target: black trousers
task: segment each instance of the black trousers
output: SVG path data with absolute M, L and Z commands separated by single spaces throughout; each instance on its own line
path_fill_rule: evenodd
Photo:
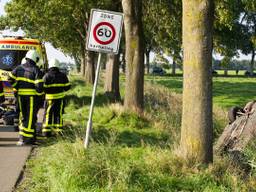
M 63 98 L 61 99 L 48 99 L 46 100 L 45 113 L 43 127 L 43 133 L 51 133 L 52 131 L 57 132 L 61 132 L 63 129 L 63 120 L 64 106 L 64 102 Z
M 24 140 L 25 141 L 35 141 L 36 139 L 36 129 L 37 115 L 39 108 L 37 98 L 37 96 L 18 95 L 19 113 L 20 111 L 19 122 L 19 130 L 20 138 Z

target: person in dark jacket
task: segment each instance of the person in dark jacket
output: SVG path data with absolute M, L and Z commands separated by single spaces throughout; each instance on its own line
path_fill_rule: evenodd
M 61 133 L 63 130 L 63 122 L 64 104 L 64 100 L 65 92 L 69 90 L 70 88 L 70 84 L 68 79 L 66 75 L 60 71 L 58 67 L 59 65 L 59 61 L 55 59 L 54 59 L 49 62 L 49 67 L 48 72 L 44 75 L 43 79 L 44 81 L 45 101 L 46 99 L 45 113 L 43 127 L 42 131 L 44 136 L 48 137 L 52 136 L 53 132 L 57 133 Z
M 17 95 L 19 107 L 20 114 L 20 118 L 19 129 L 20 139 L 16 145 L 27 145 L 35 144 L 36 140 L 36 125 L 38 109 L 39 109 L 38 104 L 38 98 L 45 93 L 43 93 L 43 81 L 42 77 L 43 75 L 36 64 L 39 60 L 39 54 L 34 50 L 29 50 L 26 55 L 26 63 L 17 66 L 12 72 L 9 77 L 9 82 L 12 84 L 13 88 L 17 90 Z
M 3 88 L 3 82 L 1 78 L 0 79 L 0 103 L 3 103 L 5 100 Z

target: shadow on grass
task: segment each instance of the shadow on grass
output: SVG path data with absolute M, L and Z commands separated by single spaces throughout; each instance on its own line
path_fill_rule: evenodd
M 130 130 L 126 130 L 119 132 L 115 132 L 112 130 L 107 129 L 103 127 L 100 127 L 92 133 L 92 137 L 95 142 L 104 144 L 111 143 L 115 145 L 118 145 L 128 147 L 141 147 L 146 145 L 157 146 L 163 148 L 167 147 L 170 142 L 169 137 L 167 134 L 162 133 L 158 135 L 154 133 L 144 133 L 134 130 L 128 131 Z
M 74 94 L 65 96 L 66 104 L 73 103 L 79 108 L 85 105 L 90 105 L 91 101 L 91 97 L 89 96 L 85 96 L 79 97 L 76 95 L 72 95 Z M 97 94 L 95 98 L 95 106 L 104 106 L 102 105 L 110 103 L 110 99 L 108 97 L 103 94 Z
M 183 83 L 181 79 L 166 79 L 164 80 L 157 80 L 156 83 L 170 89 L 175 90 L 175 92 L 179 93 L 183 93 L 182 92 Z
M 223 106 L 227 108 L 235 105 L 242 106 L 243 106 L 249 101 L 255 99 L 256 91 L 254 82 L 214 82 L 213 93 L 214 99 L 219 100 L 221 100 Z
M 85 81 L 80 79 L 75 79 L 74 81 L 73 79 L 71 86 L 73 89 L 77 86 L 84 86 L 85 85 Z
M 40 147 L 47 147 L 55 144 L 59 142 L 57 141 L 62 137 L 58 136 L 57 137 L 55 136 L 53 137 L 43 138 L 41 137 L 37 138 L 37 141 Z
M 167 134 L 163 133 L 159 134 L 153 133 L 142 133 L 138 131 L 134 130 L 126 130 L 118 132 L 111 129 L 108 129 L 104 127 L 97 127 L 99 128 L 93 130 L 91 134 L 91 138 L 94 142 L 99 143 L 106 145 L 110 145 L 117 146 L 115 145 L 126 147 L 142 147 L 147 145 L 160 147 L 164 148 L 168 147 L 170 143 L 171 143 L 170 138 Z M 47 146 L 55 144 L 58 140 L 58 139 L 62 139 L 67 140 L 71 142 L 75 142 L 78 139 L 84 140 L 85 134 L 85 128 L 84 131 L 81 127 L 75 126 L 67 126 L 64 130 L 63 136 L 57 137 L 59 138 L 52 138 L 46 142 L 43 146 Z

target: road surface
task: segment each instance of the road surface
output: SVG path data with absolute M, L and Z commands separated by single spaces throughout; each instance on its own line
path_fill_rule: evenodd
M 13 127 L 11 126 L 0 126 L 0 192 L 12 192 L 15 188 L 18 182 L 22 177 L 22 174 L 27 160 L 32 150 L 32 146 L 16 146 L 16 142 L 18 141 L 19 137 L 18 132 L 15 132 Z M 43 111 L 40 109 L 38 117 L 38 124 L 42 123 L 42 121 Z

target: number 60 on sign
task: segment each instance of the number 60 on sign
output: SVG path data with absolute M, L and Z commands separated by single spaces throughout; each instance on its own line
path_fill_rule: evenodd
M 122 30 L 123 20 L 123 14 L 121 13 L 109 11 L 94 9 L 92 9 L 91 14 L 89 26 L 89 32 L 86 46 L 87 50 L 95 51 L 97 52 L 110 53 L 117 54 L 118 52 L 120 41 L 121 34 Z

